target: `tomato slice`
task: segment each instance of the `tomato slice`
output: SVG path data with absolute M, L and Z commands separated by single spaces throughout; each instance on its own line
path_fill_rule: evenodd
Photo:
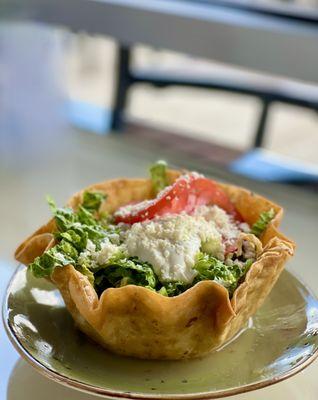
M 221 187 L 214 181 L 203 177 L 197 174 L 191 174 L 179 177 L 170 187 L 165 189 L 159 194 L 157 198 L 130 206 L 128 211 L 124 207 L 118 210 L 115 214 L 115 223 L 123 222 L 131 224 L 167 214 L 177 214 L 182 212 L 191 213 L 197 206 L 211 204 L 216 205 L 223 209 L 237 220 L 242 221 L 242 217 L 237 210 Z

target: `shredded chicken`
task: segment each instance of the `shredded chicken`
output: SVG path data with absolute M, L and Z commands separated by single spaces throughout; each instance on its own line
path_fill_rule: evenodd
M 241 233 L 238 238 L 237 247 L 237 256 L 242 256 L 246 259 L 252 259 L 256 260 L 258 257 L 262 252 L 263 248 L 262 244 L 258 238 L 254 235 L 253 234 Z

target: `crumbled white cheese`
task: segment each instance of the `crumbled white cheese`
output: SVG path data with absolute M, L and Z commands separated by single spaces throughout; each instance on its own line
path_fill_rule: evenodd
M 240 232 L 239 228 L 235 222 L 232 217 L 219 207 L 215 205 L 210 206 L 202 205 L 204 206 L 199 206 L 194 210 L 193 215 L 198 216 L 204 217 L 208 221 L 213 221 L 217 229 L 221 234 L 225 241 L 231 241 L 237 239 Z
M 243 222 L 241 224 L 240 222 L 238 226 L 241 231 L 245 233 L 249 233 L 251 230 L 249 225 L 247 224 L 249 223 Z
M 130 215 L 135 215 L 137 214 L 151 205 L 154 204 L 154 200 L 144 200 L 144 201 L 137 203 L 129 204 L 125 206 L 120 207 L 114 214 L 115 216 L 122 217 L 126 217 Z
M 196 256 L 203 246 L 208 250 L 212 250 L 215 256 L 221 256 L 224 252 L 221 235 L 213 222 L 208 222 L 205 218 L 198 216 L 196 217 L 185 214 L 179 214 L 177 215 L 170 215 L 149 221 L 133 224 L 130 230 L 127 231 L 125 245 L 130 256 L 137 256 L 140 260 L 150 263 L 161 281 L 181 281 L 185 283 L 191 283 L 197 273 L 193 268 Z
M 93 259 L 100 265 L 106 264 L 112 256 L 116 254 L 119 250 L 119 246 L 112 244 L 109 240 L 105 240 L 105 241 L 101 243 L 101 248 L 99 252 L 95 252 L 95 254 L 93 254 Z
M 89 256 L 90 260 L 97 265 L 107 264 L 110 258 L 120 251 L 128 256 L 137 257 L 142 261 L 150 263 L 161 282 L 174 281 L 181 281 L 185 283 L 191 283 L 198 272 L 194 268 L 197 254 L 202 251 L 224 261 L 226 250 L 229 245 L 236 243 L 243 227 L 222 209 L 217 206 L 198 206 L 191 215 L 185 213 L 168 215 L 130 225 L 118 224 L 122 228 L 119 233 L 111 233 L 101 244 L 100 250 L 96 251 L 95 245 L 89 240 L 85 251 L 81 253 L 80 259 Z
M 120 234 L 115 232 L 111 233 L 109 233 L 108 238 L 109 238 L 111 243 L 116 245 L 120 245 Z
M 109 239 L 105 238 L 101 244 L 101 249 L 98 251 L 96 251 L 96 247 L 89 239 L 87 242 L 86 250 L 83 251 L 79 256 L 79 264 L 80 262 L 80 265 L 82 260 L 84 261 L 88 256 L 93 262 L 94 263 L 100 265 L 106 264 L 112 256 L 113 256 L 120 251 L 121 247 L 116 245 L 116 244 L 111 243 Z
M 86 250 L 88 250 L 90 252 L 95 252 L 96 247 L 94 243 L 90 240 L 88 238 L 86 246 Z

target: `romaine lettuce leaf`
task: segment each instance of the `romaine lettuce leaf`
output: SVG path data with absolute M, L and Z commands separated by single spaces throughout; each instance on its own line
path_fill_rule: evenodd
M 79 232 L 77 229 L 77 233 L 74 229 L 70 229 L 66 231 L 59 234 L 58 237 L 63 239 L 70 244 L 76 248 L 79 252 L 84 250 L 86 248 L 88 236 L 86 232 Z
M 158 290 L 159 293 L 165 296 L 172 297 L 172 296 L 176 296 L 182 293 L 188 289 L 191 285 L 181 282 L 177 281 L 178 282 L 170 282 L 164 283 L 162 287 Z
M 221 261 L 210 255 L 203 253 L 198 253 L 196 263 L 194 267 L 198 272 L 198 274 L 195 278 L 196 283 L 203 280 L 213 280 L 219 283 L 223 286 L 228 289 L 230 295 L 234 292 L 241 278 L 245 276 L 245 275 L 252 263 L 252 260 L 248 260 L 241 266 L 239 263 L 228 266 Z
M 77 251 L 71 245 L 66 242 L 62 241 L 60 244 L 48 250 L 34 260 L 34 262 L 29 265 L 29 267 L 35 277 L 49 277 L 53 271 L 55 267 L 62 267 L 71 264 L 75 265 L 75 260 L 77 256 Z
M 48 197 L 47 199 L 55 220 L 58 230 L 55 234 L 56 239 L 58 243 L 52 248 L 45 252 L 39 257 L 37 257 L 29 267 L 36 277 L 49 277 L 53 271 L 55 267 L 61 267 L 70 264 L 86 275 L 93 283 L 94 276 L 85 263 L 78 264 L 79 254 L 86 248 L 88 239 L 97 245 L 108 235 L 108 229 L 98 223 L 91 211 L 97 211 L 103 198 L 101 196 L 93 193 L 84 195 L 84 202 L 77 211 L 67 207 L 62 208 L 58 208 L 52 198 Z M 90 210 L 85 208 L 89 206 Z
M 157 278 L 151 266 L 147 262 L 142 262 L 135 257 L 127 257 L 124 253 L 119 253 L 112 258 L 106 265 L 95 273 L 95 288 L 98 293 L 102 293 L 107 287 L 119 287 L 131 284 L 139 286 L 143 286 L 150 289 L 155 290 L 158 282 Z
M 154 191 L 156 194 L 158 193 L 167 186 L 168 186 L 168 181 L 166 172 L 167 168 L 167 165 L 165 161 L 160 160 L 153 164 L 150 168 L 150 173 L 152 181 Z
M 274 218 L 275 214 L 275 212 L 273 208 L 272 207 L 269 211 L 265 211 L 261 213 L 258 220 L 252 225 L 251 229 L 251 233 L 259 237 L 263 232 L 266 228 L 270 221 Z
M 83 195 L 83 198 L 82 207 L 89 211 L 93 212 L 94 211 L 98 211 L 100 207 L 102 202 L 106 200 L 106 195 L 102 193 L 98 192 L 95 192 L 85 191 Z

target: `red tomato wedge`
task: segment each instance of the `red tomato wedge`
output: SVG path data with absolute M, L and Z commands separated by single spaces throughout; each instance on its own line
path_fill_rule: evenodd
M 182 212 L 191 213 L 197 206 L 210 204 L 218 206 L 234 217 L 237 221 L 243 221 L 242 217 L 230 200 L 228 196 L 218 184 L 212 180 L 208 179 L 196 174 L 191 174 L 179 177 L 171 186 L 160 193 L 157 198 L 130 206 L 128 210 L 124 207 L 118 210 L 115 214 L 115 223 L 121 222 L 131 224 L 167 214 L 177 214 Z

